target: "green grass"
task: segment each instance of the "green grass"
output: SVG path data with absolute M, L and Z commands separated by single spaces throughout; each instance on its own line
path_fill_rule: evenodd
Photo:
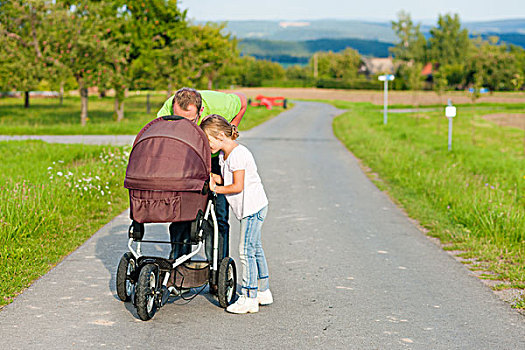
M 137 134 L 143 126 L 156 117 L 156 114 L 166 99 L 165 95 L 153 94 L 150 99 L 151 113 L 146 114 L 146 97 L 144 93 L 138 95 L 134 93 L 125 100 L 125 119 L 118 123 L 114 114 L 114 101 L 113 97 L 100 98 L 95 96 L 89 97 L 88 108 L 88 123 L 84 128 L 80 124 L 80 97 L 66 97 L 62 106 L 57 98 L 32 98 L 28 109 L 23 108 L 23 100 L 14 98 L 0 98 L 0 134 L 9 135 L 56 135 L 99 134 L 110 135 Z M 278 114 L 283 111 L 282 107 L 277 107 L 267 111 L 265 108 L 249 106 L 240 125 L 240 130 L 246 130 Z
M 512 285 L 522 285 L 525 281 L 525 178 L 524 131 L 516 128 L 500 127 L 481 118 L 481 114 L 495 112 L 492 106 L 477 106 L 478 108 L 458 108 L 458 116 L 454 119 L 452 152 L 447 151 L 448 120 L 439 112 L 428 112 L 417 114 L 389 114 L 388 125 L 383 125 L 382 109 L 367 103 L 336 102 L 335 106 L 350 110 L 334 119 L 333 127 L 336 135 L 366 166 L 379 175 L 381 181 L 376 181 L 379 187 L 385 190 L 404 207 L 408 214 L 429 230 L 429 234 L 438 238 L 451 249 L 464 251 L 463 258 L 476 258 L 475 267 L 496 274 L 497 279 L 508 281 Z
M 45 273 L 76 248 L 101 227 L 127 207 L 127 194 L 122 184 L 128 154 L 120 147 L 50 144 L 37 141 L 22 141 L 20 142 L 0 142 L 0 152 L 2 159 L 0 168 L 0 306 L 8 303 L 34 280 Z

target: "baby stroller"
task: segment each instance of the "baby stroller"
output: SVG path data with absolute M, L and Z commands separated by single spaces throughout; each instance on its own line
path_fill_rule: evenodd
M 205 134 L 195 123 L 178 116 L 166 116 L 154 120 L 145 126 L 136 137 L 129 159 L 124 185 L 129 190 L 130 200 L 130 217 L 132 221 L 129 230 L 128 252 L 123 255 L 118 266 L 116 277 L 116 288 L 118 297 L 123 301 L 132 301 L 141 320 L 150 320 L 155 314 L 157 309 L 165 305 L 171 293 L 180 294 L 182 289 L 204 287 L 208 282 L 217 285 L 217 293 L 220 306 L 228 307 L 236 293 L 236 269 L 234 259 L 227 257 L 218 262 L 218 229 L 215 211 L 215 193 L 209 191 L 209 176 L 211 168 L 211 159 L 209 143 Z M 190 245 L 198 247 L 191 252 L 174 259 L 142 255 L 141 244 L 146 243 L 168 244 L 175 243 L 168 241 L 144 240 L 145 223 L 168 223 L 191 221 Z M 211 257 L 203 261 L 192 260 L 211 239 L 213 247 Z

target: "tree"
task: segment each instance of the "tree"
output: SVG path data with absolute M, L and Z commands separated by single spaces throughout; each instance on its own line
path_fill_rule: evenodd
M 290 80 L 307 80 L 311 78 L 312 77 L 311 72 L 311 70 L 307 67 L 303 67 L 298 65 L 294 65 L 287 68 L 286 69 L 286 78 Z
M 40 0 L 30 1 L 9 1 L 0 3 L 0 68 L 3 72 L 0 84 L 2 88 L 8 90 L 15 89 L 25 91 L 24 107 L 29 109 L 29 91 L 35 89 L 40 81 L 46 76 L 46 58 L 42 51 L 42 43 L 44 35 L 43 24 L 47 12 L 53 7 L 48 1 Z
M 465 63 L 461 64 L 457 64 L 439 65 L 438 71 L 439 77 L 441 77 L 447 81 L 447 86 L 454 89 L 462 89 L 465 84 L 467 74 L 465 70 Z
M 237 45 L 237 41 L 231 38 L 229 34 L 224 34 L 220 33 L 225 29 L 225 24 L 217 24 L 209 23 L 203 26 L 194 26 L 190 27 L 191 33 L 191 41 L 193 44 L 189 53 L 184 59 L 190 69 L 190 74 L 189 78 L 194 81 L 199 79 L 205 77 L 208 89 L 212 89 L 214 80 L 220 73 L 227 64 L 232 62 L 234 57 L 238 56 Z
M 184 69 L 181 61 L 188 52 L 191 38 L 189 34 L 188 24 L 186 20 L 186 11 L 182 11 L 178 8 L 176 0 L 146 0 L 139 2 L 123 1 L 127 4 L 125 11 L 129 19 L 126 23 L 125 32 L 130 34 L 129 40 L 130 52 L 129 60 L 131 60 L 130 72 L 134 86 L 147 89 L 168 87 L 169 95 L 175 85 L 186 83 Z
M 110 9 L 112 17 L 116 18 L 113 22 L 111 34 L 108 38 L 115 49 L 108 61 L 111 85 L 115 90 L 115 110 L 118 121 L 124 118 L 123 108 L 126 92 L 132 84 L 135 88 L 151 89 L 168 86 L 168 93 L 171 94 L 173 80 L 183 75 L 176 75 L 180 70 L 179 62 L 183 56 L 187 46 L 186 42 L 187 32 L 186 11 L 180 11 L 175 0 L 145 0 L 138 2 L 131 2 L 123 0 L 117 0 Z
M 280 64 L 265 60 L 257 60 L 253 57 L 249 56 L 245 56 L 236 60 L 237 62 L 238 82 L 240 85 L 249 87 L 256 86 L 261 86 L 265 80 L 274 80 L 282 79 L 285 74 L 284 68 Z
M 348 48 L 343 51 L 338 53 L 331 52 L 320 52 L 316 53 L 318 77 L 322 79 L 338 79 L 347 81 L 357 78 L 358 70 L 362 62 L 361 57 L 357 51 L 350 48 Z M 310 61 L 310 66 L 314 66 L 313 57 Z
M 85 126 L 88 120 L 88 87 L 96 85 L 98 73 L 106 59 L 107 53 L 112 51 L 111 43 L 105 38 L 103 33 L 111 29 L 106 27 L 106 21 L 101 14 L 102 3 L 96 3 L 84 0 L 57 2 L 52 16 L 46 16 L 45 26 L 47 39 L 44 44 L 44 51 L 53 61 L 56 67 L 69 71 L 76 78 L 81 98 L 81 125 Z
M 399 40 L 399 42 L 394 47 L 390 49 L 391 52 L 397 60 L 411 62 L 411 61 L 418 62 L 425 64 L 427 61 L 427 43 L 425 38 L 420 29 L 420 25 L 414 25 L 409 13 L 402 11 L 398 13 L 398 22 L 392 21 L 391 24 L 392 28 Z
M 444 104 L 444 101 L 442 101 L 442 97 L 448 85 L 448 82 L 447 77 L 444 71 L 440 69 L 435 72 L 433 76 L 433 83 L 432 87 L 438 96 L 440 101 L 440 104 Z M 436 133 L 439 134 L 440 132 L 441 118 L 437 118 L 436 120 L 437 122 L 437 126 Z
M 467 29 L 461 29 L 461 23 L 458 15 L 451 16 L 449 13 L 445 15 L 439 15 L 437 26 L 430 30 L 431 37 L 429 39 L 429 57 L 432 62 L 442 65 L 451 64 L 458 64 L 463 63 L 468 56 L 470 45 Z
M 515 46 L 510 46 L 510 53 L 516 57 L 517 66 L 521 68 L 516 71 L 511 80 L 512 89 L 517 91 L 521 89 L 525 83 L 525 49 L 521 47 Z
M 419 103 L 417 97 L 417 92 L 423 88 L 424 80 L 424 76 L 421 74 L 423 67 L 422 63 L 418 62 L 414 62 L 413 64 L 408 67 L 407 72 L 407 78 L 408 88 L 413 91 L 413 102 L 412 104 L 416 106 L 416 110 L 417 110 L 416 114 L 419 123 Z
M 523 75 L 523 65 L 519 58 L 519 49 L 510 49 L 507 45 L 499 43 L 498 37 L 492 37 L 487 40 L 483 40 L 477 37 L 473 42 L 470 55 L 466 63 L 466 69 L 467 73 L 466 82 L 466 86 L 473 86 L 477 82 L 483 87 L 488 87 L 491 91 L 502 90 L 512 90 L 519 89 L 520 85 L 520 79 Z M 482 75 L 482 78 L 477 77 Z

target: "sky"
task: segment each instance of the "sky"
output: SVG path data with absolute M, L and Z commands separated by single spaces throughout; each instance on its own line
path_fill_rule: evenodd
M 396 14 L 401 10 L 408 12 L 415 21 L 434 23 L 437 19 L 439 14 L 452 13 L 458 13 L 462 21 L 480 21 L 515 18 L 525 18 L 525 0 L 379 0 L 371 1 L 339 0 L 179 0 L 179 8 L 188 10 L 188 18 L 200 21 L 251 20 L 257 19 L 264 20 L 301 20 L 324 19 L 354 19 L 372 21 L 389 21 L 397 18 Z

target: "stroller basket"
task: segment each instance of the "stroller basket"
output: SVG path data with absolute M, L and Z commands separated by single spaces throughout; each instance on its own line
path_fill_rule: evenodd
M 210 275 L 209 263 L 202 261 L 190 261 L 177 266 L 171 275 L 171 282 L 177 289 L 186 288 L 194 288 L 201 287 L 209 281 L 209 273 Z

